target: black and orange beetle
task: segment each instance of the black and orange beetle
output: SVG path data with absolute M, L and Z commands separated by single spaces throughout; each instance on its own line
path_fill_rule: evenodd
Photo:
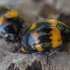
M 26 53 L 26 52 L 30 53 L 37 52 L 41 52 L 47 55 L 47 60 L 48 62 L 48 57 L 58 50 L 63 46 L 63 44 L 70 41 L 70 29 L 67 25 L 62 22 L 55 19 L 51 19 L 49 20 L 43 21 L 32 24 L 27 30 L 27 32 L 26 30 L 22 37 L 21 42 L 22 45 L 21 50 Z
M 59 47 L 60 49 L 60 46 L 66 42 L 69 42 L 70 40 L 70 29 L 67 25 L 62 22 L 55 19 L 45 20 L 47 21 L 42 21 L 35 23 L 28 27 L 22 25 L 25 25 L 23 24 L 24 22 L 17 11 L 9 7 L 1 7 L 0 10 L 0 36 L 3 37 L 6 41 L 13 42 L 18 44 L 18 47 L 16 47 L 18 50 L 18 52 L 30 53 L 37 52 L 42 52 L 46 53 L 47 52 L 48 54 L 47 55 L 49 56 L 55 52 Z M 54 50 L 50 53 L 49 54 L 50 50 L 52 49 Z
M 5 41 L 9 41 L 13 42 L 19 39 L 18 36 L 22 28 L 22 26 L 24 22 L 21 17 L 19 13 L 14 9 L 8 6 L 1 6 L 0 9 L 0 36 L 5 39 L 7 40 Z
M 26 34 L 23 34 L 21 41 L 24 49 L 27 53 L 27 51 L 32 52 L 45 52 L 51 50 L 49 49 L 53 49 L 57 48 L 63 44 L 63 43 L 68 42 L 69 42 L 70 38 L 69 40 L 70 30 L 70 28 L 65 24 L 55 19 L 51 19 L 49 20 L 43 21 L 35 23 L 30 26 L 25 33 Z

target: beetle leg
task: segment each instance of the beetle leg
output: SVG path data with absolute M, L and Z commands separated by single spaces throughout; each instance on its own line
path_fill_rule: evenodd
M 60 49 L 57 48 L 55 49 L 51 52 L 50 52 L 48 56 L 49 56 L 49 57 L 57 51 Z
M 50 51 L 45 53 L 47 57 L 47 61 L 46 61 L 48 65 L 48 60 L 50 56 L 60 49 L 61 49 L 63 45 L 61 45 L 61 46 L 57 48 L 50 52 Z
M 49 56 L 49 52 L 47 52 L 45 53 L 46 57 L 46 61 L 48 65 Z
M 50 53 L 51 52 L 47 52 L 45 53 L 46 55 L 46 61 L 48 65 L 49 58 L 51 55 L 57 51 L 57 49 L 55 49 L 55 50 Z
M 48 65 L 49 57 L 48 55 L 47 57 L 47 61 L 46 61 Z
M 61 46 L 55 49 L 54 49 L 50 52 L 48 54 L 49 57 L 57 51 L 61 49 L 63 46 L 62 44 Z

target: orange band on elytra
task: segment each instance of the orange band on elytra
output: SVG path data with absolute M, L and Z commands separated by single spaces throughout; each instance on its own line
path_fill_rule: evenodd
M 24 48 L 23 47 L 20 49 L 24 52 L 26 52 Z
M 4 17 L 0 17 L 0 25 L 3 24 L 4 20 Z
M 54 27 L 50 33 L 53 35 L 49 38 L 53 41 L 51 42 L 52 44 L 52 48 L 55 48 L 61 45 L 62 44 L 62 40 L 61 35 L 59 29 L 55 28 Z
M 38 51 L 40 52 L 44 50 L 42 47 L 42 45 L 38 44 L 36 44 L 35 47 L 37 50 Z
M 4 15 L 6 18 L 10 18 L 17 17 L 19 16 L 18 12 L 14 10 L 10 10 L 12 11 L 9 11 Z
M 31 30 L 35 29 L 37 25 L 35 23 L 31 25 L 33 26 L 30 27 L 30 31 Z
M 53 26 L 56 26 L 58 22 L 56 19 L 51 19 L 47 21 Z

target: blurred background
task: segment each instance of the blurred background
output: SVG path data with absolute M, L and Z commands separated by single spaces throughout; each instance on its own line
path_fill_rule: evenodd
M 62 20 L 66 18 L 69 18 L 67 19 L 68 21 L 64 21 L 68 23 L 69 20 L 68 20 L 70 17 L 69 17 L 70 15 L 69 14 L 70 14 L 70 0 L 0 0 L 0 5 L 10 5 L 19 11 L 23 15 L 23 18 L 26 21 L 26 23 L 32 23 L 40 20 L 48 19 L 48 18 L 56 18 Z
M 9 5 L 11 6 L 18 11 L 19 11 L 22 16 L 23 20 L 24 18 L 25 23 L 29 25 L 38 21 L 46 20 L 51 18 L 55 18 L 63 22 L 69 26 L 70 26 L 70 0 L 0 0 L 0 5 Z M 0 39 L 0 70 L 6 70 L 6 69 L 11 62 L 11 61 L 16 59 L 17 61 L 16 60 L 16 66 L 20 67 L 21 69 L 22 70 L 26 70 L 21 68 L 27 67 L 26 66 L 27 66 L 28 62 L 25 66 L 24 63 L 23 64 L 22 66 L 22 63 L 21 59 L 19 59 L 20 61 L 21 62 L 17 62 L 18 60 L 18 58 L 21 58 L 24 59 L 22 55 L 20 54 L 14 54 L 10 52 L 12 48 L 14 47 L 13 45 L 13 44 L 6 45 L 8 44 L 2 39 Z M 64 70 L 69 70 L 70 68 L 69 69 L 70 65 L 70 59 L 67 58 L 70 58 L 70 53 L 67 57 L 67 53 L 63 52 L 61 53 L 56 53 L 59 55 L 54 56 L 54 59 L 53 56 L 51 60 L 52 65 L 49 66 L 54 66 L 54 69 L 52 70 L 56 70 L 55 69 L 55 65 L 57 67 L 56 69 L 57 70 L 63 70 L 61 69 L 63 65 L 64 68 L 65 68 L 66 65 L 66 69 L 63 69 Z M 26 54 L 26 58 L 28 59 L 29 57 L 30 59 L 33 57 L 28 56 L 28 58 Z M 22 62 L 27 61 L 26 62 L 28 61 L 27 60 L 22 60 L 24 61 Z M 53 62 L 55 63 L 53 65 L 52 61 Z M 50 70 L 48 67 L 47 70 Z M 33 60 L 29 60 L 30 62 Z M 69 43 L 68 46 L 70 46 Z M 70 51 L 68 48 L 69 52 L 70 52 Z M 69 62 L 66 61 L 69 60 Z M 53 68 L 51 67 L 50 67 L 51 69 Z M 34 59 L 36 58 L 35 56 Z M 13 47 L 11 47 L 12 45 Z M 20 65 L 21 63 L 21 67 Z M 59 68 L 60 66 L 60 69 L 59 69 Z M 44 70 L 46 70 L 45 68 Z M 57 66 L 56 65 L 57 63 Z

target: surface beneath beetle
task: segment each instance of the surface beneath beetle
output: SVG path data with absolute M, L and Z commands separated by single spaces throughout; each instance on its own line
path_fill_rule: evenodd
M 50 57 L 47 65 L 46 62 L 46 56 L 42 54 L 38 53 L 33 53 L 32 55 L 28 54 L 13 53 L 11 53 L 9 49 L 12 49 L 10 47 L 11 45 L 6 46 L 8 45 L 4 42 L 6 41 L 1 40 L 0 43 L 1 43 L 0 48 L 1 48 L 0 51 L 0 70 L 6 70 L 9 66 L 11 63 L 15 63 L 15 66 L 19 68 L 21 70 L 25 70 L 27 67 L 28 66 L 36 59 L 41 61 L 42 65 L 42 69 L 45 70 L 70 70 L 70 53 L 64 52 L 57 52 Z
M 7 70 L 7 69 L 11 63 L 15 63 L 15 67 L 17 67 L 21 70 L 25 70 L 27 67 L 28 66 L 36 59 L 41 61 L 42 65 L 42 70 L 70 70 L 70 47 L 69 49 L 70 44 L 68 44 L 64 47 L 66 47 L 66 51 L 61 51 L 63 52 L 58 51 L 49 58 L 48 64 L 46 64 L 46 56 L 42 54 L 34 53 L 31 55 L 32 54 L 28 54 L 12 53 L 11 50 L 12 50 L 14 46 L 11 44 L 6 45 L 8 44 L 2 39 L 0 39 L 0 70 Z M 28 23 L 36 23 L 34 22 L 50 18 L 58 18 L 60 14 L 60 11 L 63 11 L 63 13 L 66 12 L 70 12 L 69 7 L 70 9 L 70 0 L 64 0 L 66 1 L 62 0 L 57 0 L 54 4 L 54 0 L 37 0 L 39 1 L 35 0 L 31 1 L 33 0 L 2 0 L 4 1 L 0 0 L 1 5 L 2 4 L 7 4 L 8 6 L 8 4 L 12 5 L 15 9 L 19 10 L 19 12 L 21 12 L 25 21 L 25 23 L 27 23 L 29 25 Z M 51 4 L 51 6 L 47 6 L 47 8 L 45 4 L 47 4 L 47 3 Z M 45 5 L 45 9 L 44 7 Z M 56 8 L 58 9 L 55 9 Z

